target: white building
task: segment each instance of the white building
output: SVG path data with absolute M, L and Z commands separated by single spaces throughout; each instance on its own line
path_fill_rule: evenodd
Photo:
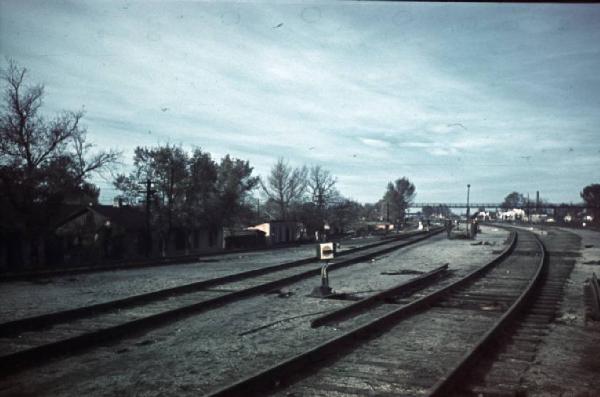
M 492 219 L 490 212 L 483 211 L 479 211 L 476 215 L 477 219 L 480 221 L 488 221 Z
M 300 240 L 304 233 L 306 232 L 304 226 L 301 222 L 289 221 L 272 221 L 249 227 L 246 230 L 259 230 L 265 233 L 265 236 L 270 244 L 291 243 Z
M 510 209 L 512 210 L 504 211 L 499 211 L 498 214 L 498 219 L 501 220 L 511 221 L 518 220 L 525 220 L 526 218 L 526 214 L 524 210 L 522 209 Z

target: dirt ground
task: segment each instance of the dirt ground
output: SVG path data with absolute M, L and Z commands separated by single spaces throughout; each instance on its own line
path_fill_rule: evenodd
M 565 295 L 555 322 L 551 326 L 550 332 L 545 338 L 538 351 L 535 363 L 529 368 L 524 377 L 524 384 L 529 391 L 528 396 L 540 397 L 547 396 L 591 397 L 600 395 L 600 322 L 592 321 L 586 318 L 583 288 L 585 280 L 594 272 L 600 277 L 600 232 L 586 230 L 558 229 L 562 231 L 579 235 L 582 239 L 579 252 L 582 256 L 574 256 L 576 263 L 565 288 Z

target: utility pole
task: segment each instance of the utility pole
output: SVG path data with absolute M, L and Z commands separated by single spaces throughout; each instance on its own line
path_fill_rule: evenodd
M 387 206 L 386 215 L 386 233 L 387 233 L 389 226 L 389 201 L 390 200 L 386 201 L 386 208 Z
M 151 180 L 147 178 L 146 185 L 146 245 L 145 250 L 146 248 L 146 256 L 149 257 L 151 250 L 151 231 L 150 218 L 151 192 Z
M 150 209 L 151 201 L 152 196 L 156 191 L 152 189 L 152 181 L 148 178 L 145 183 L 146 189 L 138 192 L 145 193 L 146 196 L 145 201 L 146 222 L 145 239 L 145 254 L 148 258 L 150 256 L 152 248 L 151 225 L 150 219 L 151 217 Z

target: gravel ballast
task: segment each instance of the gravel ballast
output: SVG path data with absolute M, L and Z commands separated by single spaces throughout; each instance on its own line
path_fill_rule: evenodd
M 188 395 L 205 393 L 305 350 L 339 334 L 347 325 L 310 329 L 310 320 L 321 313 L 349 303 L 344 301 L 312 298 L 307 296 L 321 281 L 316 277 L 291 285 L 278 293 L 263 295 L 180 321 L 136 337 L 23 372 L 0 382 L 0 394 L 63 395 Z M 427 271 L 447 262 L 458 275 L 490 261 L 502 247 L 508 232 L 493 228 L 485 228 L 477 238 L 490 244 L 473 245 L 470 240 L 447 240 L 443 235 L 391 253 L 375 260 L 330 272 L 330 285 L 337 291 L 367 295 L 372 291 L 384 289 L 415 276 L 414 274 L 381 275 L 386 272 L 411 271 Z

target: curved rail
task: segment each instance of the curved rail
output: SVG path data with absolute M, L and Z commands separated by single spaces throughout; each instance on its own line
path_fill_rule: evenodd
M 489 331 L 485 333 L 475 346 L 466 353 L 461 360 L 444 378 L 439 380 L 430 390 L 427 395 L 430 397 L 444 397 L 453 393 L 462 382 L 469 371 L 486 350 L 490 348 L 494 341 L 515 319 L 529 302 L 536 289 L 540 284 L 542 280 L 542 276 L 547 267 L 547 256 L 545 246 L 537 236 L 535 236 L 541 253 L 541 256 L 537 271 L 534 276 L 529 282 L 526 288 L 506 312 L 500 317 Z
M 468 274 L 464 277 L 445 287 L 397 309 L 366 324 L 358 327 L 302 353 L 268 368 L 254 375 L 250 376 L 210 393 L 206 397 L 242 396 L 261 395 L 266 390 L 272 390 L 288 381 L 302 371 L 306 371 L 307 367 L 319 365 L 325 361 L 327 357 L 333 357 L 350 346 L 354 346 L 361 341 L 383 332 L 392 327 L 403 319 L 424 309 L 451 291 L 471 281 L 475 278 L 484 273 L 503 260 L 513 251 L 517 241 L 517 232 L 511 232 L 510 243 L 497 257 L 482 267 Z

